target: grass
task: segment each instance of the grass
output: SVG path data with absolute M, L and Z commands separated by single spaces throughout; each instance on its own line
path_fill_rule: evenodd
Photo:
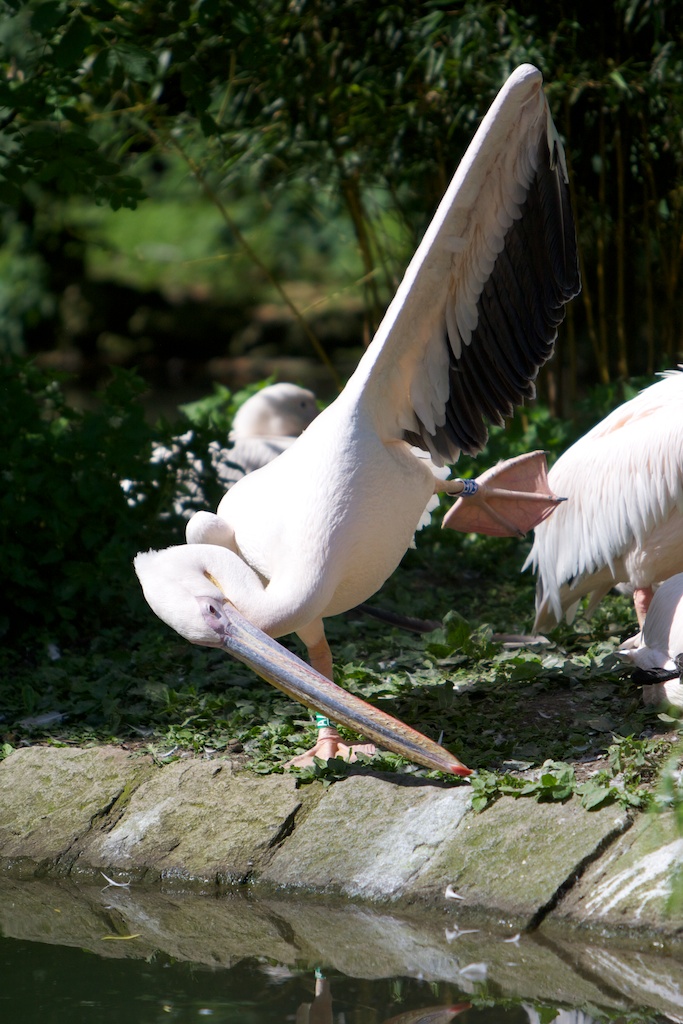
M 191 292 L 220 298 L 221 303 L 243 306 L 246 295 L 250 303 L 271 301 L 277 294 L 229 228 L 215 204 L 205 197 L 183 162 L 172 157 L 162 182 L 142 166 L 142 173 L 152 201 L 142 202 L 135 211 L 109 209 L 73 200 L 53 211 L 68 227 L 71 234 L 86 241 L 86 266 L 89 277 L 115 281 L 142 289 L 157 289 L 169 295 Z M 347 288 L 356 297 L 362 294 L 358 282 L 364 274 L 349 218 L 323 189 L 312 191 L 302 183 L 272 200 L 252 188 L 232 187 L 226 207 L 229 217 L 276 279 L 289 282 L 309 282 L 313 291 L 325 297 Z
M 355 611 L 327 622 L 338 683 L 438 740 L 479 773 L 474 785 L 475 806 L 482 808 L 503 793 L 562 800 L 575 791 L 588 807 L 614 800 L 637 805 L 647 803 L 658 766 L 672 746 L 674 722 L 645 707 L 613 651 L 635 628 L 630 602 L 619 596 L 607 597 L 591 622 L 579 617 L 572 627 L 558 627 L 544 646 L 511 647 L 495 640 L 495 634 L 528 632 L 533 616 L 533 578 L 519 573 L 529 543 L 466 537 L 429 528 L 373 602 L 379 606 L 443 622 L 437 631 L 420 635 L 392 628 Z M 161 764 L 191 752 L 208 756 L 228 755 L 257 772 L 282 771 L 283 762 L 312 743 L 314 732 L 308 713 L 221 652 L 193 647 L 150 616 L 133 635 L 116 629 L 59 652 L 48 646 L 2 652 L 0 686 L 2 744 L 6 752 L 27 742 L 74 745 L 111 742 L 152 753 Z M 316 778 L 329 781 L 359 767 L 339 764 L 300 771 L 301 782 Z M 390 771 L 430 774 L 393 755 L 380 754 L 372 765 Z

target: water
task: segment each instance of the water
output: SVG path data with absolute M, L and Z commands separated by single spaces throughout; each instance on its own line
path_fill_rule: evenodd
M 409 918 L 356 906 L 273 899 L 265 902 L 239 897 L 215 899 L 60 882 L 17 882 L 0 878 L 0 1009 L 0 1021 L 15 1024 L 150 1024 L 203 1022 L 253 1024 L 480 1024 L 588 1024 L 592 1021 L 680 1021 L 683 1017 L 683 962 L 652 941 L 616 944 L 568 932 L 566 936 L 512 933 L 511 922 L 495 921 L 454 921 L 452 911 Z
M 57 1024 L 89 1022 L 100 1024 L 164 1024 L 192 1022 L 211 1024 L 284 1024 L 288 1021 L 359 1024 L 380 1022 L 407 1011 L 448 1005 L 454 994 L 457 1001 L 461 996 L 447 985 L 422 983 L 413 979 L 366 980 L 346 978 L 333 972 L 323 981 L 324 989 L 315 1001 L 315 971 L 293 971 L 289 968 L 249 959 L 231 968 L 218 969 L 174 962 L 160 955 L 151 962 L 102 958 L 71 948 L 19 941 L 0 940 L 0 962 L 3 980 L 0 1009 L 3 1021 L 25 1024 Z M 528 1016 L 519 1007 L 492 1014 L 490 1009 L 459 1015 L 462 1024 L 497 1020 L 528 1024 Z M 443 1024 L 447 1024 L 448 1014 L 442 1014 Z

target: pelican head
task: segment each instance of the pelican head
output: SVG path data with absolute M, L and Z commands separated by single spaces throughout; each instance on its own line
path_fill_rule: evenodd
M 290 383 L 281 382 L 264 388 L 247 400 L 236 413 L 233 421 L 232 434 L 233 439 L 249 437 L 274 436 L 298 437 L 313 420 L 318 412 L 315 395 L 311 391 Z
M 166 623 L 192 643 L 224 649 L 289 696 L 310 708 L 365 735 L 382 747 L 432 769 L 463 776 L 471 774 L 471 770 L 440 746 L 396 719 L 375 708 L 336 685 L 274 640 L 242 615 L 226 596 L 229 584 L 240 586 L 251 572 L 238 556 L 224 548 L 208 544 L 191 544 L 137 554 L 134 564 L 145 597 L 153 611 Z

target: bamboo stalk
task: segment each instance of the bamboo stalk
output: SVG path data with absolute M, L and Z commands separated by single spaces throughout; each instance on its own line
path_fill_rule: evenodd
M 602 358 L 595 321 L 595 313 L 590 284 L 586 270 L 586 264 L 581 243 L 581 236 L 579 216 L 579 206 L 577 199 L 574 174 L 572 170 L 570 148 L 567 147 L 566 154 L 569 182 L 570 199 L 576 224 L 578 261 L 582 285 L 581 297 L 586 317 L 586 327 L 594 357 L 599 380 L 604 384 L 609 383 L 609 373 Z
M 653 256 L 652 251 L 652 241 L 650 231 L 649 200 L 645 175 L 643 176 L 642 189 L 643 197 L 642 202 L 645 275 L 646 319 L 645 327 L 647 362 L 646 369 L 647 375 L 653 375 L 655 368 L 655 335 L 654 312 L 654 293 L 652 271 Z
M 596 244 L 597 261 L 596 266 L 598 301 L 598 340 L 602 370 L 605 376 L 604 382 L 609 382 L 609 355 L 607 321 L 605 267 L 606 251 L 606 159 L 605 136 L 605 109 L 601 106 L 599 126 L 599 144 L 600 168 L 598 186 L 598 196 L 600 212 Z
M 382 312 L 382 304 L 377 288 L 373 250 L 368 229 L 368 223 L 359 189 L 357 180 L 344 176 L 342 167 L 340 170 L 342 194 L 349 212 L 363 262 L 366 297 L 366 318 L 365 341 L 366 347 L 373 337 Z
M 625 180 L 623 146 L 621 127 L 618 121 L 613 140 L 615 156 L 617 184 L 617 205 L 615 231 L 616 263 L 616 287 L 615 320 L 617 343 L 617 369 L 620 377 L 625 380 L 629 375 L 629 366 L 625 325 Z

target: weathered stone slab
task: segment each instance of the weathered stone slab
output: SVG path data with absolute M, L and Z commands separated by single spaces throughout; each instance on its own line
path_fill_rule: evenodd
M 17 750 L 0 763 L 0 861 L 6 869 L 22 870 L 22 864 L 30 874 L 39 865 L 47 866 L 58 863 L 82 836 L 88 832 L 97 818 L 110 812 L 118 800 L 123 802 L 151 769 L 149 760 L 133 758 L 119 748 L 90 748 L 73 750 L 64 748 L 30 747 Z
M 410 780 L 402 784 L 375 776 L 355 776 L 337 783 L 326 791 L 316 806 L 275 854 L 257 879 L 276 886 L 308 889 L 365 899 L 385 900 L 409 896 L 417 881 L 443 845 L 452 841 L 469 804 L 469 788 L 444 787 Z
M 166 887 L 192 888 L 241 883 L 261 868 L 270 849 L 285 834 L 302 802 L 293 777 L 283 776 L 262 777 L 232 772 L 229 761 L 177 761 L 144 781 L 131 797 L 125 813 L 113 827 L 94 831 L 77 845 L 73 873 L 101 871 L 133 878 L 162 879 Z
M 514 916 L 523 925 L 532 924 L 539 914 L 551 905 L 561 891 L 602 849 L 629 825 L 626 814 L 612 807 L 588 813 L 574 800 L 563 804 L 541 803 L 507 797 L 499 800 L 482 814 L 469 814 L 462 822 L 450 842 L 441 844 L 424 872 L 410 885 L 413 896 L 433 899 L 434 892 L 442 895 L 450 883 L 462 898 L 464 906 L 498 911 Z
M 584 924 L 614 927 L 640 927 L 676 933 L 683 927 L 683 839 L 678 832 L 672 813 L 640 815 L 630 830 L 617 841 L 601 859 L 585 873 L 578 884 L 559 905 L 552 917 L 559 919 L 569 917 Z

